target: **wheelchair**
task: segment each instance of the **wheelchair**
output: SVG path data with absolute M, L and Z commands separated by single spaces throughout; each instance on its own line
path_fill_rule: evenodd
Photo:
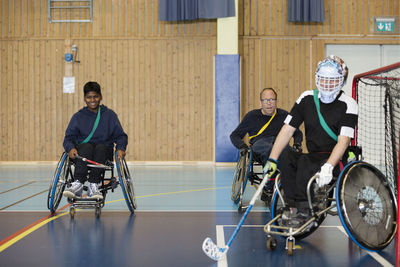
M 99 189 L 103 196 L 103 200 L 97 199 L 75 198 L 66 198 L 70 205 L 69 213 L 71 218 L 73 219 L 77 208 L 94 208 L 96 218 L 99 218 L 101 213 L 101 208 L 104 207 L 106 196 L 109 189 L 113 192 L 120 184 L 124 197 L 124 198 L 130 212 L 133 213 L 137 206 L 136 198 L 135 196 L 133 182 L 125 159 L 120 159 L 115 150 L 114 155 L 115 162 L 107 162 L 101 166 L 91 164 L 87 164 L 90 172 L 90 168 L 103 168 L 105 173 L 100 186 Z M 69 158 L 68 153 L 64 152 L 59 161 L 49 188 L 47 200 L 47 206 L 51 213 L 56 212 L 62 198 L 64 190 L 67 184 L 71 183 L 75 180 L 73 175 L 74 173 L 74 161 Z M 118 181 L 114 175 L 114 167 L 117 171 Z M 84 191 L 87 191 L 87 186 L 84 186 Z M 109 174 L 108 178 L 106 178 L 106 174 Z
M 247 184 L 249 180 L 253 186 L 258 187 L 262 180 L 263 168 L 262 164 L 255 159 L 253 151 L 252 152 L 251 148 L 240 152 L 239 159 L 236 165 L 233 178 L 231 190 L 231 199 L 234 203 L 238 205 L 238 212 L 244 212 L 248 206 L 243 204 L 243 195 Z M 271 199 L 272 195 L 272 191 L 271 194 L 267 199 Z
M 395 236 L 397 227 L 396 219 L 397 213 L 397 204 L 395 196 L 385 176 L 376 168 L 370 164 L 360 160 L 356 160 L 349 163 L 343 168 L 338 177 L 334 177 L 330 184 L 320 188 L 316 185 L 317 174 L 310 179 L 307 186 L 308 205 L 311 212 L 311 218 L 300 226 L 294 227 L 284 223 L 282 215 L 285 206 L 284 191 L 281 187 L 279 176 L 275 182 L 271 208 L 271 220 L 263 227 L 266 235 L 266 246 L 268 250 L 274 250 L 277 246 L 275 235 L 286 237 L 286 247 L 288 255 L 292 255 L 295 248 L 295 239 L 299 240 L 308 236 L 320 226 L 328 214 L 333 215 L 339 215 L 342 224 L 349 237 L 361 248 L 370 251 L 381 250 L 388 246 Z

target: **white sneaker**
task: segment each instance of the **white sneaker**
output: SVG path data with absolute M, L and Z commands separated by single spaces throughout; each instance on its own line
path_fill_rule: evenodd
M 80 198 L 82 195 L 83 188 L 83 184 L 78 180 L 76 180 L 69 186 L 64 190 L 63 194 L 65 197 L 74 198 Z
M 102 200 L 103 198 L 103 196 L 98 187 L 98 184 L 96 183 L 90 183 L 88 189 L 88 191 L 87 198 L 92 199 L 98 199 Z

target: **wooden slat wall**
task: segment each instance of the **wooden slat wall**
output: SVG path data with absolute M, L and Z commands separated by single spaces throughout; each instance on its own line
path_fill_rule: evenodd
M 213 149 L 213 140 L 213 58 L 216 52 L 216 20 L 205 20 L 182 22 L 158 22 L 158 0 L 105 0 L 93 1 L 93 23 L 48 23 L 47 0 L 9 0 L 0 2 L 0 124 L 1 134 L 0 161 L 40 161 L 57 160 L 62 150 L 62 142 L 67 125 L 73 113 L 83 106 L 82 86 L 89 80 L 99 81 L 103 89 L 103 103 L 117 112 L 125 130 L 129 134 L 128 161 L 213 161 Z M 76 94 L 62 94 L 62 80 L 65 72 L 64 52 L 71 49 L 72 44 L 77 45 L 79 64 L 73 64 L 73 74 L 76 80 Z
M 179 38 L 164 40 L 78 40 L 74 42 L 79 48 L 78 57 L 80 64 L 74 64 L 74 72 L 76 80 L 76 94 L 62 94 L 64 40 L 6 41 L 0 42 L 1 70 L 1 141 L 0 160 L 55 160 L 62 150 L 61 146 L 65 129 L 73 113 L 83 106 L 82 87 L 87 80 L 96 80 L 102 85 L 104 104 L 115 110 L 129 136 L 129 160 L 141 161 L 166 160 L 180 161 L 189 160 L 212 160 L 212 147 L 202 145 L 213 142 L 212 134 L 213 98 L 212 64 L 215 51 L 215 39 L 206 38 L 197 40 Z
M 213 58 L 216 53 L 216 20 L 201 20 L 182 22 L 158 22 L 158 0 L 94 0 L 92 23 L 47 23 L 47 0 L 0 0 L 0 161 L 36 161 L 57 160 L 62 150 L 61 145 L 67 123 L 74 112 L 84 104 L 81 91 L 84 83 L 89 80 L 97 80 L 103 87 L 104 103 L 115 110 L 129 136 L 128 161 L 213 161 Z M 258 106 L 258 95 L 261 88 L 271 86 L 277 89 L 281 107 L 288 109 L 301 92 L 313 86 L 313 72 L 316 64 L 324 55 L 325 45 L 329 43 L 354 44 L 399 44 L 399 36 L 378 36 L 373 33 L 373 16 L 400 16 L 400 2 L 395 0 L 325 0 L 326 23 L 287 23 L 287 0 L 239 0 L 239 52 L 242 58 L 242 114 Z M 71 95 L 62 94 L 62 79 L 65 73 L 64 54 L 67 42 L 78 45 L 78 59 L 82 62 L 73 66 L 73 73 L 76 78 L 76 93 Z

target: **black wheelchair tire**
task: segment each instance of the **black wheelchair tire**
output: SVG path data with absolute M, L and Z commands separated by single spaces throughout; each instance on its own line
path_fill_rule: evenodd
M 249 153 L 248 151 L 245 155 L 241 155 L 236 165 L 236 166 L 233 178 L 231 190 L 231 199 L 236 205 L 240 201 L 244 192 L 245 187 L 245 183 L 247 183 L 246 177 L 247 171 L 247 167 L 249 160 Z
M 55 172 L 52 181 L 51 181 L 47 199 L 47 206 L 51 213 L 54 213 L 57 209 L 62 198 L 62 195 L 64 190 L 67 183 L 68 176 L 70 172 L 69 167 L 69 159 L 68 154 L 64 152 L 61 157 L 59 161 Z M 64 178 L 65 179 L 60 179 L 60 177 Z
M 395 236 L 397 228 L 396 222 L 397 214 L 397 207 L 395 197 L 385 176 L 376 168 L 367 162 L 357 161 L 348 164 L 342 171 L 338 179 L 336 192 L 337 206 L 338 212 L 341 222 L 350 238 L 360 247 L 366 250 L 373 251 L 380 250 L 388 246 Z
M 118 157 L 116 151 L 115 153 L 115 157 L 118 176 L 120 184 L 124 197 L 126 203 L 131 213 L 134 213 L 134 211 L 137 207 L 136 196 L 135 198 L 134 187 L 133 182 L 128 169 L 125 159 L 121 159 Z

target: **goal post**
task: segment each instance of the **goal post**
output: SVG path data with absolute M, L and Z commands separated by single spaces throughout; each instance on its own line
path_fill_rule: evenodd
M 363 159 L 381 170 L 386 176 L 391 188 L 397 197 L 397 207 L 400 206 L 400 200 L 398 192 L 400 192 L 400 185 L 397 178 L 400 177 L 400 158 L 399 154 L 400 134 L 400 62 L 363 73 L 354 76 L 352 87 L 352 96 L 358 102 L 359 114 L 355 137 L 352 144 L 354 145 L 361 146 L 362 150 Z M 400 232 L 397 230 L 396 247 L 396 267 L 399 267 L 400 259 Z M 399 221 L 399 207 L 397 214 L 397 223 Z

